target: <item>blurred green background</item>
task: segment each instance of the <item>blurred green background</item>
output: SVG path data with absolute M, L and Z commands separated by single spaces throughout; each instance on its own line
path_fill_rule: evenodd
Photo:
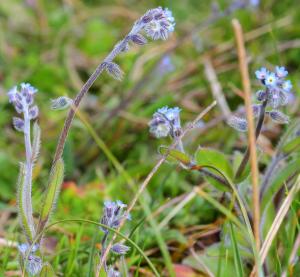
M 11 87 L 22 82 L 29 82 L 39 90 L 36 100 L 40 108 L 39 122 L 42 129 L 42 150 L 34 174 L 34 204 L 37 211 L 40 204 L 42 192 L 45 188 L 57 139 L 67 112 L 50 110 L 51 100 L 63 95 L 74 97 L 92 72 L 112 48 L 130 29 L 135 20 L 149 9 L 160 5 L 171 9 L 176 20 L 176 29 L 168 41 L 151 41 L 143 47 L 132 46 L 130 51 L 119 56 L 117 62 L 125 72 L 124 81 L 118 82 L 104 74 L 98 79 L 81 105 L 81 110 L 98 135 L 134 180 L 140 183 L 151 169 L 159 157 L 158 150 L 159 145 L 169 145 L 169 140 L 156 140 L 149 135 L 147 123 L 156 109 L 165 105 L 182 107 L 182 123 L 190 121 L 213 100 L 209 83 L 204 73 L 203 59 L 210 58 L 230 107 L 234 111 L 243 101 L 235 94 L 241 87 L 231 19 L 239 18 L 245 33 L 254 90 L 257 86 L 253 72 L 261 66 L 285 65 L 290 72 L 296 95 L 298 97 L 300 53 L 300 18 L 299 1 L 287 0 L 283 1 L 269 0 L 262 1 L 258 7 L 244 8 L 208 24 L 208 19 L 213 17 L 212 1 L 186 0 L 177 1 L 115 0 L 108 1 L 76 0 L 53 1 L 21 0 L 0 1 L 0 186 L 0 219 L 1 223 L 0 236 L 12 239 L 18 237 L 16 213 L 16 183 L 19 161 L 24 159 L 23 137 L 12 128 L 12 117 L 16 114 L 5 95 Z M 104 199 L 119 199 L 128 204 L 134 194 L 126 180 L 116 169 L 111 161 L 96 144 L 86 128 L 79 119 L 75 119 L 64 153 L 66 168 L 65 181 L 53 219 L 84 218 L 96 220 L 100 218 Z M 183 196 L 203 181 L 198 173 L 188 173 L 166 162 L 152 180 L 145 198 L 153 212 L 172 198 Z M 222 112 L 216 107 L 204 120 L 204 124 L 217 119 L 217 123 L 194 131 L 183 141 L 191 154 L 201 145 L 218 149 L 229 155 L 235 150 L 245 147 L 246 137 L 236 133 L 222 121 Z M 185 245 L 190 238 L 189 227 L 212 223 L 219 217 L 217 211 L 201 198 L 195 197 L 169 222 L 163 235 L 166 241 Z M 79 229 L 76 224 L 62 227 L 52 234 L 55 246 L 68 247 L 72 242 L 62 236 L 74 237 Z M 83 243 L 78 263 L 70 272 L 76 273 L 81 259 L 85 260 L 95 228 L 90 227 L 81 238 Z M 155 246 L 150 228 L 139 231 L 139 240 L 143 241 L 145 249 Z M 276 143 L 280 129 L 271 125 L 268 131 L 270 148 Z M 133 213 L 132 228 L 145 216 L 138 204 Z M 289 115 L 297 116 L 299 100 L 296 96 L 294 101 L 287 111 Z M 217 1 L 221 10 L 228 8 L 233 1 Z M 161 219 L 169 212 L 167 208 L 157 216 Z M 181 264 L 181 254 L 174 260 Z M 211 187 L 212 196 L 217 192 Z

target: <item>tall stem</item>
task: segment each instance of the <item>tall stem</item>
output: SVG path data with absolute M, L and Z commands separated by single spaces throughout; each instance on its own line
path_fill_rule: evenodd
M 268 101 L 267 97 L 266 100 L 264 100 L 262 105 L 261 108 L 255 132 L 255 136 L 256 140 L 257 140 L 260 134 L 263 124 L 265 116 L 265 109 L 267 105 Z M 235 178 L 239 178 L 242 174 L 248 162 L 250 155 L 250 149 L 248 146 L 247 149 L 245 153 L 242 161 L 237 171 Z
M 29 226 L 32 236 L 36 235 L 35 234 L 35 230 L 32 212 L 32 202 L 31 198 L 32 184 L 32 171 L 33 167 L 32 154 L 31 137 L 30 132 L 30 120 L 29 116 L 28 107 L 26 103 L 23 103 L 24 107 L 24 120 L 24 139 L 26 155 L 25 172 L 25 180 L 24 191 L 23 193 L 24 197 L 23 201 L 25 205 L 25 211 Z

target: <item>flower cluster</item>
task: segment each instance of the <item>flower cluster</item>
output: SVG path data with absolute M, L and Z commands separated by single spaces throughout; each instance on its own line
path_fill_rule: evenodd
M 120 225 L 122 219 L 126 219 L 131 220 L 130 215 L 127 214 L 124 210 L 127 206 L 127 205 L 118 200 L 116 202 L 110 201 L 105 201 L 104 206 L 103 215 L 101 219 L 101 223 L 111 228 L 118 228 Z M 126 254 L 130 249 L 131 248 L 127 246 L 122 243 L 116 243 L 111 247 L 111 251 L 115 254 L 120 255 L 126 255 Z M 105 251 L 106 244 L 108 237 L 109 233 L 110 233 L 108 229 L 104 227 L 99 228 L 104 232 L 104 236 L 102 242 L 102 251 Z M 120 273 L 117 271 L 111 266 L 110 266 L 106 273 L 107 273 L 108 276 L 115 277 L 120 276 Z M 106 260 L 105 263 L 106 264 Z
M 181 134 L 181 130 L 180 115 L 181 109 L 177 107 L 172 108 L 168 108 L 168 106 L 159 109 L 154 113 L 151 121 L 149 122 L 150 132 L 152 134 L 157 138 L 166 137 L 169 135 L 173 138 L 177 137 Z
M 128 51 L 130 47 L 129 44 L 131 42 L 138 45 L 144 45 L 147 43 L 147 39 L 143 36 L 142 32 L 144 32 L 149 39 L 157 40 L 161 39 L 164 40 L 168 39 L 169 35 L 174 31 L 175 25 L 175 20 L 170 10 L 166 8 L 158 7 L 159 8 L 152 9 L 146 12 L 140 19 L 135 22 L 133 27 L 129 33 L 124 39 L 117 43 L 113 50 L 110 54 L 101 65 L 102 69 L 106 70 L 107 73 L 112 77 L 117 80 L 122 80 L 124 74 L 119 65 L 112 61 L 119 53 Z
M 37 245 L 30 246 L 29 244 L 25 243 L 23 244 L 18 245 L 18 249 L 25 263 L 25 265 L 27 272 L 31 275 L 35 275 L 39 274 L 43 266 L 42 259 L 34 254 L 39 248 L 39 246 Z
M 19 114 L 23 114 L 24 118 L 24 119 L 18 118 L 20 117 L 15 117 L 13 118 L 13 122 L 15 129 L 19 131 L 24 132 L 24 128 L 25 122 L 23 121 L 29 121 L 37 118 L 39 112 L 38 108 L 34 103 L 34 97 L 37 91 L 37 89 L 27 83 L 22 83 L 20 86 L 20 91 L 19 91 L 17 86 L 14 87 L 8 92 L 9 102 L 12 103 L 16 110 Z
M 101 219 L 101 223 L 111 228 L 118 228 L 122 219 L 125 217 L 125 218 L 130 219 L 130 216 L 126 215 L 125 211 L 124 210 L 127 206 L 126 204 L 122 203 L 122 201 L 117 200 L 116 202 L 110 201 L 105 201 L 104 206 L 103 215 Z M 101 229 L 104 233 L 109 234 L 109 230 L 104 227 L 101 227 Z
M 137 29 L 144 29 L 148 37 L 154 40 L 162 39 L 165 40 L 167 39 L 170 33 L 174 31 L 175 24 L 175 20 L 173 16 L 171 11 L 168 9 L 164 9 L 160 7 L 154 9 L 152 9 L 147 12 L 141 19 L 137 21 L 135 25 Z M 132 37 L 133 42 L 140 44 L 139 41 L 135 41 L 135 37 Z M 144 41 L 143 38 L 142 41 Z
M 256 92 L 256 100 L 260 103 L 252 105 L 253 114 L 255 118 L 266 115 L 270 117 L 273 121 L 279 124 L 285 124 L 289 123 L 289 117 L 280 111 L 279 112 L 279 108 L 288 104 L 291 95 L 292 85 L 291 81 L 285 79 L 288 75 L 288 71 L 282 66 L 276 66 L 274 72 L 271 72 L 264 67 L 263 67 L 255 72 L 256 77 L 261 83 L 265 87 Z M 243 132 L 247 131 L 247 122 L 245 118 L 245 111 L 235 113 L 237 114 L 232 116 L 227 120 L 228 125 L 239 131 Z M 237 115 L 238 113 L 242 114 L 241 116 Z
M 275 72 L 271 72 L 267 70 L 267 69 L 263 67 L 255 72 L 256 78 L 261 81 L 264 87 L 264 90 L 259 90 L 257 93 L 257 100 L 261 102 L 266 101 L 268 102 L 268 106 L 273 107 L 271 108 L 276 109 L 287 104 L 288 102 L 288 93 L 290 93 L 292 89 L 292 84 L 290 80 L 286 80 L 287 74 L 288 76 L 288 71 L 282 66 L 276 66 Z

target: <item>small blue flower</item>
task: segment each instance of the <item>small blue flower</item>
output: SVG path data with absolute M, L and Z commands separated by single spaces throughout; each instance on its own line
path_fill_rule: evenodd
M 290 92 L 292 90 L 293 86 L 290 80 L 286 80 L 284 83 L 283 81 L 282 88 L 284 91 L 285 92 Z
M 280 66 L 276 66 L 275 68 L 276 76 L 279 78 L 284 78 L 288 75 L 288 71 L 284 68 L 286 67 Z
M 260 80 L 264 80 L 267 76 L 269 73 L 269 71 L 264 67 L 262 67 L 262 68 L 256 71 L 255 74 L 257 79 Z
M 277 83 L 277 78 L 275 74 L 275 73 L 272 72 L 268 74 L 267 75 L 265 79 L 265 85 L 271 87 L 276 87 Z

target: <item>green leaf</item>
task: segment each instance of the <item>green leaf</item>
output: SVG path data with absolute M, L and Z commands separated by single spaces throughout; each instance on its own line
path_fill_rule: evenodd
M 242 277 L 245 276 L 244 274 L 242 261 L 237 242 L 235 235 L 235 234 L 232 223 L 230 221 L 229 223 L 230 229 L 230 233 L 232 245 L 234 257 L 234 261 L 236 272 L 238 275 L 238 276 Z
M 43 204 L 42 210 L 40 216 L 39 231 L 44 227 L 49 219 L 50 214 L 56 202 L 58 194 L 59 194 L 60 188 L 63 181 L 64 173 L 64 163 L 62 159 L 59 159 L 56 163 L 50 175 L 49 183 L 45 198 Z
M 33 226 L 30 226 L 28 219 L 27 213 L 26 212 L 27 208 L 26 205 L 27 205 L 25 197 L 25 179 L 26 171 L 24 163 L 20 163 L 20 170 L 17 185 L 18 190 L 17 197 L 18 206 L 20 221 L 26 235 L 29 240 L 32 241 L 34 234 Z
M 261 208 L 263 212 L 269 202 L 272 201 L 273 197 L 283 185 L 286 180 L 291 176 L 297 172 L 299 172 L 300 166 L 300 158 L 288 163 L 285 167 L 280 170 L 277 171 L 272 179 L 273 179 L 271 183 L 265 192 L 262 199 Z
M 228 177 L 232 178 L 233 176 L 233 171 L 231 165 L 224 154 L 216 150 L 207 148 L 201 148 L 196 152 L 195 157 L 198 166 L 212 166 L 225 173 Z M 218 173 L 217 171 L 214 172 Z
M 217 276 L 218 270 L 218 261 L 220 260 L 221 267 L 219 276 L 236 276 L 235 271 L 233 256 L 231 249 L 226 248 L 220 256 L 220 243 L 216 243 L 206 248 L 204 251 L 197 253 L 197 257 L 191 256 L 184 259 L 183 264 L 191 266 L 195 269 L 207 274 L 208 270 L 212 276 Z
M 191 160 L 189 156 L 186 154 L 178 150 L 173 149 L 171 150 L 170 151 L 168 147 L 164 146 L 160 146 L 159 151 L 163 156 L 169 152 L 167 160 L 171 161 L 172 162 L 179 162 L 187 166 L 191 164 Z
M 299 136 L 295 138 L 290 141 L 284 145 L 283 144 L 282 151 L 285 154 L 289 154 L 297 150 L 299 150 L 300 146 L 300 136 Z
M 213 167 L 226 174 L 229 178 L 233 178 L 233 170 L 229 162 L 224 154 L 216 150 L 212 149 L 205 148 L 201 148 L 196 152 L 195 157 L 196 162 L 197 166 L 202 167 Z M 215 180 L 210 177 L 206 177 L 212 185 L 213 185 L 219 189 L 224 191 L 229 189 L 226 187 L 224 187 L 224 184 L 219 184 L 221 183 L 216 180 Z M 211 168 L 209 168 L 210 171 L 218 176 L 224 177 L 218 171 Z
M 47 263 L 45 264 L 44 264 L 39 276 L 42 277 L 55 277 L 56 275 L 51 265 Z

